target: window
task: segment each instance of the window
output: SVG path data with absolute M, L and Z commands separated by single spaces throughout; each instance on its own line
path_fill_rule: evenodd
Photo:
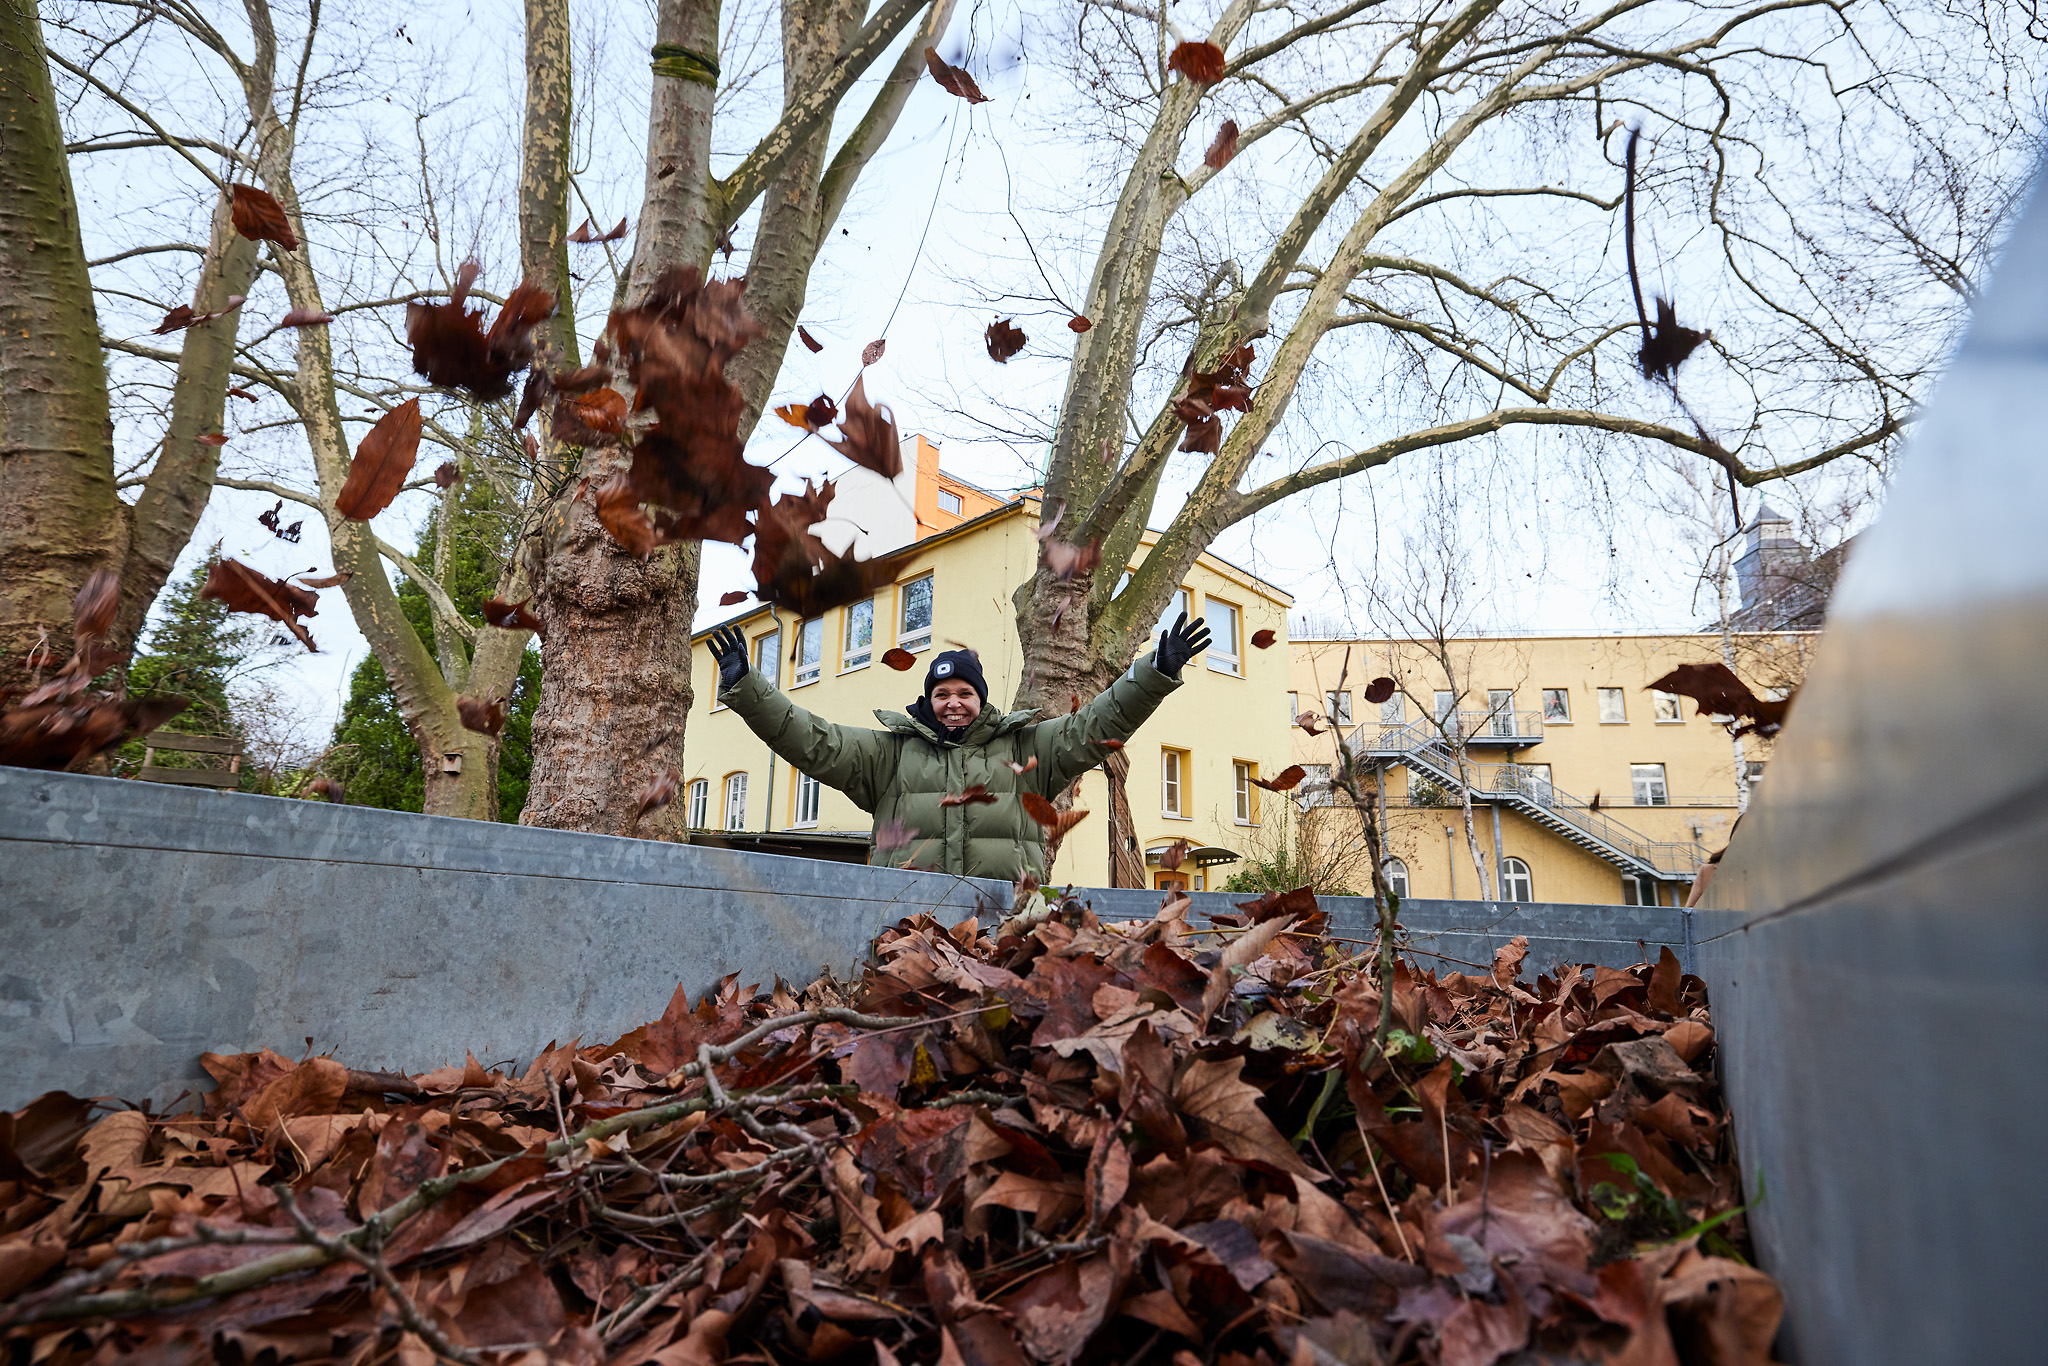
M 949 514 L 962 515 L 964 505 L 962 497 L 957 493 L 941 489 L 937 493 L 937 504 L 940 510 Z
M 1335 798 L 1330 765 L 1324 764 L 1303 765 L 1306 777 L 1295 789 L 1296 802 L 1305 810 L 1311 807 L 1329 807 L 1334 805 Z
M 1552 769 L 1550 764 L 1519 764 L 1521 790 L 1541 804 L 1548 805 L 1553 801 Z
M 1233 762 L 1234 794 L 1234 819 L 1236 823 L 1246 825 L 1256 824 L 1258 818 L 1257 789 L 1252 785 L 1257 776 L 1257 765 L 1251 762 L 1239 760 Z
M 1161 790 L 1162 814 L 1173 817 L 1186 817 L 1188 796 L 1186 781 L 1186 753 L 1172 749 L 1162 749 L 1162 786 Z
M 1752 787 L 1759 782 L 1763 774 L 1765 766 L 1764 761 L 1745 761 L 1745 769 L 1747 780 Z
M 730 831 L 743 830 L 745 825 L 748 777 L 744 771 L 728 775 L 725 781 L 723 828 Z
M 903 585 L 899 593 L 899 619 L 897 631 L 897 644 L 907 650 L 918 650 L 929 646 L 934 616 L 934 588 L 932 576 L 926 575 Z
M 821 675 L 824 623 L 822 618 L 813 618 L 799 624 L 797 628 L 795 686 L 800 687 L 817 681 Z
M 1189 590 L 1184 587 L 1175 590 L 1154 629 L 1153 634 L 1154 638 L 1172 628 L 1179 615 L 1191 613 L 1191 598 Z
M 1515 857 L 1508 857 L 1502 861 L 1500 870 L 1501 892 L 1502 899 L 1509 902 L 1526 903 L 1533 901 L 1533 885 L 1530 870 L 1525 861 Z
M 1380 720 L 1383 725 L 1400 725 L 1405 723 L 1405 696 L 1398 691 L 1380 705 Z
M 1352 693 L 1348 690 L 1326 692 L 1326 715 L 1333 724 L 1348 725 L 1352 723 Z
M 849 671 L 865 667 L 871 662 L 874 618 L 874 602 L 872 598 L 849 605 L 845 610 L 841 671 Z
M 780 628 L 756 638 L 755 647 L 754 668 L 770 687 L 779 687 Z
M 1604 687 L 1597 689 L 1599 720 L 1601 724 L 1622 724 L 1627 722 L 1624 693 L 1623 689 Z
M 1569 700 L 1569 690 L 1564 688 L 1544 688 L 1541 693 L 1543 720 L 1546 724 L 1567 724 L 1571 723 Z
M 1457 701 L 1455 692 L 1447 690 L 1435 690 L 1433 697 L 1433 717 L 1440 725 L 1446 722 L 1453 714 Z
M 1389 856 L 1385 861 L 1382 867 L 1383 876 L 1388 888 L 1395 896 L 1405 900 L 1409 895 L 1409 872 L 1405 862 L 1398 858 Z
M 708 823 L 709 779 L 697 779 L 688 784 L 686 808 L 688 826 L 694 829 L 706 829 Z
M 794 792 L 794 827 L 816 826 L 819 818 L 821 784 L 817 779 L 798 770 Z
M 1512 737 L 1517 734 L 1514 710 L 1514 693 L 1510 690 L 1490 690 L 1488 694 L 1489 732 L 1496 737 Z
M 1622 877 L 1623 889 L 1623 904 L 1633 906 L 1637 905 L 1652 906 L 1658 905 L 1657 885 L 1654 879 L 1646 875 L 1626 875 Z
M 1211 641 L 1206 650 L 1207 665 L 1211 671 L 1233 675 L 1240 674 L 1238 647 L 1238 610 L 1236 606 L 1212 598 L 1205 601 L 1205 619 L 1211 634 Z
M 1640 806 L 1662 806 L 1670 804 L 1666 780 L 1665 764 L 1632 764 L 1631 770 L 1634 804 Z
M 1299 714 L 1299 692 L 1290 691 L 1287 695 L 1288 719 L 1291 724 Z
M 1680 708 L 1680 697 L 1676 694 L 1652 689 L 1653 721 L 1657 723 L 1680 723 L 1683 719 Z

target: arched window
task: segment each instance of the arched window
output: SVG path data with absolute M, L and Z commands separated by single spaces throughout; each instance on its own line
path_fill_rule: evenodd
M 1533 901 L 1533 883 L 1529 867 L 1522 859 L 1509 857 L 1501 862 L 1501 892 L 1503 899 L 1511 902 L 1526 903 Z
M 745 772 L 736 772 L 726 777 L 724 795 L 723 828 L 730 831 L 745 829 L 748 777 Z
M 1383 864 L 1383 874 L 1389 889 L 1394 895 L 1406 900 L 1409 895 L 1409 871 L 1404 862 L 1397 857 L 1388 857 Z
M 709 784 L 707 779 L 701 778 L 692 781 L 688 786 L 687 795 L 687 818 L 689 826 L 694 829 L 703 829 L 707 827 L 708 819 Z

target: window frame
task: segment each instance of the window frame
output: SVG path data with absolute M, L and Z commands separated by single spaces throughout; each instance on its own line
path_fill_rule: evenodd
M 935 500 L 938 510 L 949 515 L 964 516 L 964 496 L 951 490 L 941 488 L 936 491 Z M 952 501 L 952 506 L 947 506 L 947 499 Z
M 1488 730 L 1491 738 L 1515 738 L 1518 734 L 1518 723 L 1515 712 L 1515 694 L 1513 689 L 1489 689 L 1487 695 Z M 1505 698 L 1505 707 L 1501 704 Z
M 1233 758 L 1233 823 L 1239 826 L 1254 827 L 1260 824 L 1259 789 L 1252 784 L 1258 776 L 1258 764 L 1254 761 Z
M 818 825 L 822 801 L 822 784 L 815 778 L 799 769 L 793 769 L 795 781 L 792 785 L 791 829 L 803 829 L 814 828 Z M 810 808 L 808 818 L 805 814 L 806 796 Z
M 729 832 L 744 831 L 749 784 L 747 771 L 742 770 L 727 774 L 723 780 L 722 789 L 721 830 Z
M 1192 590 L 1185 584 L 1175 588 L 1152 631 L 1145 648 L 1150 648 L 1159 636 L 1171 628 L 1177 615 L 1183 613 L 1194 619 Z
M 1653 723 L 1662 725 L 1683 724 L 1682 699 L 1679 694 L 1666 692 L 1655 688 L 1651 689 Z M 1668 707 L 1671 714 L 1667 716 L 1661 713 Z
M 780 688 L 780 641 L 782 630 L 778 620 L 773 629 L 752 637 L 753 667 L 772 688 Z
M 1408 724 L 1405 714 L 1405 694 L 1398 689 L 1384 702 L 1380 703 L 1380 725 L 1385 726 L 1400 726 Z
M 874 639 L 875 597 L 871 597 L 846 605 L 842 612 L 840 674 L 868 668 L 874 659 Z M 856 618 L 856 608 L 867 606 L 868 636 L 867 643 L 856 651 L 850 640 L 851 630 Z
M 1305 777 L 1294 791 L 1298 808 L 1304 811 L 1317 807 L 1335 807 L 1335 790 L 1332 774 L 1333 766 L 1329 764 L 1304 764 Z
M 1287 694 L 1288 700 L 1288 721 L 1291 726 L 1300 714 L 1299 707 L 1299 691 L 1290 690 Z
M 822 678 L 824 647 L 824 618 L 821 616 L 799 620 L 794 631 L 796 638 L 794 654 L 792 690 L 817 683 Z M 806 649 L 815 649 L 815 655 L 807 665 L 803 659 Z
M 685 791 L 685 817 L 688 828 L 696 830 L 708 829 L 709 805 L 709 778 L 699 778 L 689 781 Z
M 1500 894 L 1503 901 L 1526 905 L 1534 903 L 1533 876 L 1527 861 L 1515 856 L 1503 856 L 1500 865 Z M 1510 888 L 1519 883 L 1519 894 Z
M 1596 692 L 1596 713 L 1601 725 L 1628 725 L 1626 702 L 1626 690 L 1619 687 L 1597 687 Z M 1608 714 L 1608 704 L 1610 700 L 1614 702 L 1619 715 L 1611 718 Z
M 936 607 L 935 573 L 929 571 L 897 584 L 897 599 L 894 617 L 894 631 L 897 647 L 914 654 L 931 647 L 935 627 Z M 921 583 L 928 585 L 927 608 L 928 621 L 920 632 L 905 633 L 905 616 L 913 590 Z
M 1631 785 L 1633 804 L 1642 807 L 1671 806 L 1667 765 L 1661 762 L 1651 763 L 1631 762 Z M 1655 778 L 1651 780 L 1651 795 L 1649 800 L 1643 800 L 1644 780 L 1639 774 L 1647 770 L 1655 770 Z
M 1188 812 L 1191 796 L 1189 788 L 1189 752 L 1175 747 L 1161 746 L 1161 814 L 1163 818 L 1185 820 L 1192 819 Z
M 1570 709 L 1570 688 L 1545 688 L 1540 690 L 1543 723 L 1547 725 L 1560 724 L 1572 724 Z M 1553 699 L 1559 704 L 1560 715 L 1553 717 L 1551 713 Z
M 1243 616 L 1241 606 L 1226 600 L 1204 594 L 1202 621 L 1210 626 L 1212 640 L 1204 650 L 1205 666 L 1209 671 L 1230 677 L 1243 677 L 1241 653 Z M 1219 606 L 1228 612 L 1232 640 L 1230 652 L 1226 653 L 1221 649 L 1221 639 L 1210 617 L 1210 611 Z
M 1410 897 L 1410 873 L 1405 861 L 1397 856 L 1389 855 L 1383 861 L 1381 871 L 1383 879 L 1391 892 L 1405 902 Z
M 1334 725 L 1350 725 L 1355 724 L 1353 717 L 1352 694 L 1349 689 L 1337 690 L 1325 690 L 1326 718 Z

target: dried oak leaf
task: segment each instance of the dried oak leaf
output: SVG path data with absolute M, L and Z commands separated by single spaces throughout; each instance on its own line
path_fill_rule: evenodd
M 1642 373 L 1649 378 L 1666 378 L 1672 376 L 1697 347 L 1711 337 L 1711 332 L 1682 327 L 1676 319 L 1674 301 L 1659 296 L 1656 300 L 1657 318 L 1650 333 L 1640 345 L 1638 359 Z
M 883 653 L 882 662 L 889 667 L 897 671 L 908 671 L 916 666 L 916 657 L 908 651 L 896 646 Z
M 891 410 L 885 406 L 872 404 L 864 393 L 864 372 L 856 380 L 847 397 L 844 411 L 836 419 L 842 435 L 840 440 L 827 439 L 826 443 L 851 461 L 888 479 L 894 480 L 903 470 L 901 438 Z
M 1398 687 L 1396 680 L 1387 676 L 1382 676 L 1371 679 L 1364 691 L 1364 700 L 1374 705 L 1382 704 L 1392 698 Z
M 235 230 L 245 238 L 256 241 L 271 240 L 287 251 L 297 250 L 299 242 L 282 207 L 272 195 L 259 188 L 238 183 L 231 186 L 232 201 L 231 220 Z
M 508 714 L 508 702 L 505 698 L 488 699 L 467 695 L 457 697 L 457 711 L 461 723 L 466 729 L 487 735 L 494 739 L 501 738 Z
M 1239 125 L 1233 120 L 1225 120 L 1204 155 L 1204 163 L 1211 168 L 1220 170 L 1230 162 L 1236 154 L 1240 133 Z
M 199 595 L 201 599 L 221 600 L 229 610 L 264 616 L 282 623 L 312 652 L 318 652 L 313 640 L 297 618 L 317 615 L 317 596 L 313 591 L 266 576 L 232 559 L 223 558 L 213 561 Z
M 1060 810 L 1048 799 L 1036 793 L 1027 792 L 1020 795 L 1020 800 L 1027 815 L 1035 822 L 1045 829 L 1049 837 L 1058 837 L 1071 829 L 1090 813 L 1085 810 Z
M 753 595 L 743 590 L 736 590 L 721 594 L 719 601 L 719 606 L 733 606 L 745 601 Z
M 1277 633 L 1269 628 L 1255 631 L 1250 639 L 1253 647 L 1261 650 L 1268 649 L 1277 642 Z
M 636 816 L 644 816 L 647 812 L 665 807 L 673 802 L 679 789 L 680 774 L 677 770 L 669 769 L 659 774 L 638 789 L 636 793 Z
M 1213 84 L 1222 79 L 1226 66 L 1225 52 L 1215 44 L 1205 41 L 1187 41 L 1177 45 L 1169 57 L 1168 70 L 1182 72 L 1189 80 L 1202 84 Z
M 1005 363 L 1023 349 L 1027 341 L 1027 335 L 1014 325 L 1012 320 L 1005 318 L 991 323 L 985 331 L 985 343 L 990 358 L 999 363 Z
M 941 807 L 952 807 L 976 804 L 992 804 L 999 800 L 997 796 L 989 791 L 985 784 L 975 784 L 956 794 L 948 794 L 941 798 Z
M 937 84 L 947 91 L 974 104 L 988 102 L 988 97 L 984 95 L 971 75 L 962 68 L 952 65 L 940 57 L 935 48 L 925 47 L 924 54 L 928 70 Z
M 481 613 L 487 625 L 504 629 L 532 631 L 537 638 L 546 639 L 542 621 L 528 609 L 529 598 L 514 605 L 494 596 L 481 604 Z
M 804 346 L 815 355 L 823 350 L 823 344 L 819 342 L 803 327 L 799 326 L 797 330 L 797 335 Z
M 336 510 L 351 520 L 368 521 L 386 508 L 400 492 L 416 460 L 422 429 L 421 407 L 416 397 L 387 412 L 359 442 L 344 485 L 336 500 Z
M 532 329 L 554 312 L 556 302 L 551 292 L 524 281 L 513 289 L 487 332 L 482 325 L 483 311 L 468 308 L 467 297 L 481 269 L 473 259 L 459 267 L 447 302 L 436 304 L 415 301 L 407 304 L 406 329 L 415 371 L 437 386 L 463 389 L 482 401 L 494 401 L 511 395 L 510 375 L 530 364 L 535 353 Z
M 1255 778 L 1251 780 L 1253 785 L 1269 791 L 1285 793 L 1298 786 L 1306 777 L 1306 770 L 1300 765 L 1291 765 L 1270 780 Z
M 448 489 L 461 482 L 461 474 L 459 466 L 453 461 L 446 461 L 436 468 L 433 478 L 436 486 L 442 489 Z
M 1087 333 L 1094 325 L 1091 319 L 1083 315 L 1075 315 L 1069 319 L 1067 326 L 1076 334 Z
M 281 317 L 277 326 L 301 328 L 327 325 L 336 320 L 336 315 L 320 311 L 294 308 Z

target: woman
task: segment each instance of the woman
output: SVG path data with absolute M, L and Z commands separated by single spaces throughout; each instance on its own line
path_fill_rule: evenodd
M 1017 800 L 1026 791 L 1051 799 L 1104 759 L 1103 741 L 1126 741 L 1180 682 L 1181 669 L 1210 642 L 1207 628 L 1182 614 L 1154 648 L 1085 707 L 1049 721 L 1030 711 L 1003 713 L 987 707 L 987 686 L 976 654 L 970 650 L 945 651 L 930 661 L 922 696 L 903 713 L 874 712 L 885 730 L 837 726 L 797 706 L 748 666 L 745 637 L 736 626 L 714 632 L 708 644 L 720 670 L 719 700 L 736 712 L 773 751 L 816 780 L 842 790 L 873 817 L 876 833 L 891 832 L 890 849 L 877 842 L 869 862 L 1011 881 L 1045 874 L 1045 833 Z M 944 800 L 980 785 L 996 800 L 947 805 Z

